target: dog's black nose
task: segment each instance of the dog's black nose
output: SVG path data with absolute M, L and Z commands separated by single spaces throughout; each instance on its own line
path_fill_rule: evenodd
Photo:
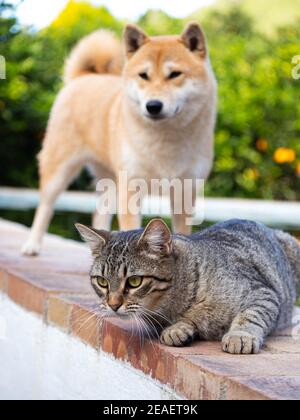
M 161 101 L 157 100 L 152 100 L 148 102 L 146 106 L 148 113 L 153 116 L 157 116 L 162 112 L 163 108 L 163 104 Z

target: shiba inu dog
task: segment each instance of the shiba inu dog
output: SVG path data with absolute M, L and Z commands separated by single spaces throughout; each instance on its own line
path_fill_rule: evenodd
M 68 187 L 84 166 L 92 166 L 97 179 L 108 177 L 117 181 L 117 174 L 125 170 L 130 179 L 143 179 L 149 182 L 153 179 L 206 179 L 211 171 L 214 153 L 214 130 L 216 115 L 217 85 L 210 63 L 205 35 L 198 24 L 190 23 L 180 36 L 149 37 L 136 25 L 128 25 L 124 32 L 123 41 L 126 60 L 123 64 L 122 44 L 108 31 L 99 31 L 85 38 L 75 47 L 66 64 L 65 85 L 53 106 L 43 147 L 39 157 L 41 202 L 36 214 L 30 237 L 23 249 L 24 255 L 37 255 L 40 250 L 43 236 L 48 227 L 58 195 Z M 119 214 L 120 230 L 128 230 L 139 228 L 141 224 L 141 216 L 127 212 Z M 177 214 L 173 211 L 173 227 L 175 232 L 188 234 L 191 228 L 186 223 L 187 213 Z M 110 215 L 102 216 L 96 212 L 94 219 L 94 227 L 109 230 L 111 222 Z M 122 194 L 122 185 L 118 185 L 120 196 L 126 197 L 125 208 L 131 198 L 131 193 Z M 177 198 L 171 195 L 173 209 Z M 192 190 L 194 198 L 197 192 Z

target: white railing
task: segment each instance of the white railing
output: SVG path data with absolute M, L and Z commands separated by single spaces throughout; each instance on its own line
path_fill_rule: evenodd
M 271 226 L 277 226 L 300 230 L 300 203 L 296 202 L 289 202 L 257 200 L 214 198 L 206 198 L 204 204 L 204 220 L 210 222 L 217 222 L 235 218 L 253 220 L 264 223 Z M 37 190 L 32 190 L 2 187 L 0 190 L 0 209 L 28 210 L 36 208 L 39 202 L 39 194 Z M 95 193 L 85 192 L 66 192 L 61 195 L 56 204 L 56 210 L 70 212 L 68 211 L 90 214 L 96 210 L 97 197 Z M 144 201 L 142 212 L 144 216 L 157 216 L 168 217 L 170 214 L 170 206 L 167 199 L 160 200 L 156 198 L 150 198 Z M 201 222 L 203 218 L 203 203 L 200 199 L 197 208 L 201 209 L 195 214 L 196 222 Z

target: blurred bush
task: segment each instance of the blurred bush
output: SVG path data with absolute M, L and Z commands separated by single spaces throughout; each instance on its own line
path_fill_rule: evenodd
M 299 94 L 300 82 L 292 79 L 292 57 L 299 54 L 300 24 L 284 27 L 271 39 L 253 30 L 253 21 L 234 6 L 226 14 L 215 12 L 208 15 L 204 23 L 209 41 L 212 60 L 219 84 L 219 115 L 216 136 L 216 161 L 213 174 L 208 186 L 208 194 L 215 195 L 271 199 L 300 199 L 299 163 L 300 157 L 300 109 Z
M 300 199 L 300 107 L 299 93 L 300 81 L 292 80 L 292 56 L 300 54 L 300 22 L 283 27 L 270 37 L 258 32 L 254 22 L 241 8 L 234 6 L 221 12 L 213 10 L 205 14 L 202 20 L 209 42 L 212 62 L 219 82 L 219 113 L 216 135 L 216 160 L 214 170 L 207 187 L 207 195 L 293 200 Z M 70 49 L 82 36 L 101 27 L 113 29 L 120 36 L 124 23 L 114 18 L 105 7 L 98 8 L 89 4 L 71 1 L 59 17 L 46 29 L 36 32 L 30 28 L 21 28 L 9 9 L 9 4 L 0 0 L 0 54 L 7 58 L 7 81 L 0 81 L 0 154 L 1 160 L 0 183 L 4 185 L 36 187 L 38 183 L 35 156 L 41 146 L 49 112 L 55 96 L 62 85 L 61 76 L 64 60 Z M 150 35 L 181 32 L 184 22 L 179 19 L 174 19 L 162 12 L 149 11 L 138 22 Z M 77 188 L 86 188 L 86 178 L 81 178 Z

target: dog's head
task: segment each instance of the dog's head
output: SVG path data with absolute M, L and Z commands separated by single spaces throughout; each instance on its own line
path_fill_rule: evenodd
M 211 93 L 211 88 L 213 80 L 212 72 L 209 63 L 207 45 L 204 33 L 198 24 L 190 23 L 181 36 L 149 37 L 137 26 L 129 25 L 125 28 L 124 37 L 125 54 L 127 58 L 124 70 L 125 90 L 128 101 L 134 112 L 153 123 L 159 121 L 167 121 L 171 119 L 182 117 L 183 121 L 189 122 L 196 117 Z

